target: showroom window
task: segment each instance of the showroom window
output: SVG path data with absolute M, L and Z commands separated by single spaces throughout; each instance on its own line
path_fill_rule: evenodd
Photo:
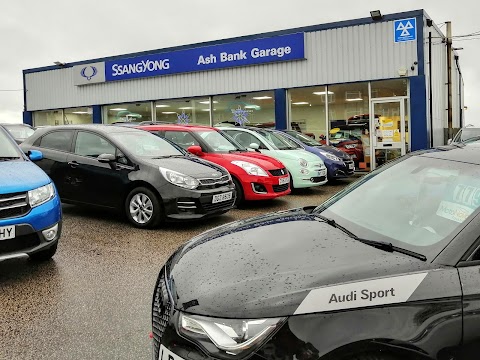
M 92 107 L 83 107 L 79 108 L 74 108 L 64 109 L 64 124 L 89 124 L 93 123 L 92 111 Z
M 104 123 L 109 124 L 119 122 L 135 122 L 152 121 L 152 117 L 151 102 L 138 102 L 140 103 L 118 104 L 109 105 L 103 107 L 104 114 L 103 119 Z
M 362 144 L 362 137 L 369 137 L 368 133 L 369 125 L 369 104 L 368 83 L 355 83 L 351 84 L 345 84 L 328 86 L 329 98 L 328 108 L 329 120 L 329 142 L 334 145 L 346 141 L 354 143 L 358 146 Z
M 181 99 L 169 100 L 160 100 L 155 102 L 156 121 L 161 122 L 187 124 L 210 125 L 210 101 L 208 97 L 204 98 Z
M 255 126 L 269 128 L 275 128 L 275 112 L 274 91 L 240 94 L 222 95 L 213 97 L 213 122 L 214 126 L 236 126 L 240 125 Z
M 38 111 L 34 112 L 33 117 L 34 123 L 34 127 L 45 126 L 63 125 L 63 116 L 62 112 L 63 112 L 60 108 L 59 110 L 43 111 Z
M 408 83 L 408 79 L 395 79 L 393 80 L 386 80 L 371 82 L 371 94 L 372 98 L 387 97 L 407 96 Z
M 289 90 L 290 116 L 290 125 L 291 129 L 304 133 L 323 143 L 325 143 L 328 132 L 326 117 L 326 104 L 327 98 L 330 103 L 334 98 L 334 94 L 328 93 L 325 86 L 316 86 L 318 87 L 313 87 Z

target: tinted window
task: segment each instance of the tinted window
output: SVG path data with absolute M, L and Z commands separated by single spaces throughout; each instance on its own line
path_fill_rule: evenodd
M 191 146 L 196 145 L 200 145 L 198 142 L 189 132 L 185 131 L 166 131 L 164 137 L 169 140 L 185 149 L 186 149 Z
M 79 132 L 77 136 L 75 147 L 75 154 L 92 157 L 97 157 L 102 154 L 115 154 L 115 147 L 109 142 L 103 138 L 95 134 L 86 132 Z
M 56 131 L 47 134 L 43 136 L 40 143 L 40 147 L 48 148 L 63 151 L 70 151 L 73 135 L 73 131 Z

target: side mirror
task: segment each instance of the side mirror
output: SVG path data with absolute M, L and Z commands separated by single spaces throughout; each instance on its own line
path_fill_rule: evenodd
M 252 149 L 257 150 L 260 148 L 260 145 L 256 143 L 252 143 L 248 146 Z
M 201 147 L 197 145 L 195 145 L 187 148 L 187 151 L 190 152 L 190 153 L 200 157 L 204 155 L 204 152 L 203 152 Z
M 31 150 L 28 152 L 28 156 L 31 161 L 39 161 L 43 159 L 43 153 L 41 151 L 35 150 Z
M 110 163 L 116 161 L 116 156 L 112 154 L 102 154 L 97 157 L 97 161 L 98 161 L 101 163 Z
M 448 139 L 447 144 L 448 145 L 449 145 L 454 141 L 452 139 Z

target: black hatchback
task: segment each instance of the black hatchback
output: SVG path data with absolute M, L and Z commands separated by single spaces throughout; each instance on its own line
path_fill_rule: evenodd
M 147 132 L 130 128 L 106 125 L 68 125 L 40 129 L 20 146 L 24 150 L 41 149 L 45 158 L 37 164 L 53 179 L 63 203 L 92 205 L 124 211 L 131 224 L 141 228 L 151 228 L 166 220 L 192 220 L 226 212 L 232 208 L 236 197 L 235 189 L 228 171 L 222 167 L 207 161 L 192 156 L 172 143 Z

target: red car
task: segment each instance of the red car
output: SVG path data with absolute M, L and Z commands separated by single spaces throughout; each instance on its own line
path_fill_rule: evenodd
M 230 173 L 237 189 L 237 204 L 244 200 L 261 200 L 270 199 L 289 194 L 291 190 L 289 185 L 290 181 L 288 172 L 283 164 L 275 159 L 257 152 L 248 151 L 230 137 L 217 129 L 205 126 L 185 125 L 168 125 L 160 124 L 156 125 L 140 126 L 136 128 L 148 131 L 171 141 L 193 154 L 226 168 Z

